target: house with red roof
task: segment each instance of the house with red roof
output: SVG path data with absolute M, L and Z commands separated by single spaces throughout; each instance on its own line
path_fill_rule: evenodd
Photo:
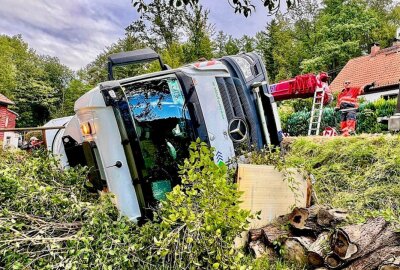
M 345 81 L 351 81 L 351 86 L 360 87 L 375 82 L 375 86 L 362 96 L 369 101 L 373 101 L 382 97 L 386 99 L 391 98 L 397 98 L 399 92 L 400 78 L 400 41 L 398 40 L 393 43 L 393 46 L 387 48 L 381 49 L 378 43 L 372 46 L 370 54 L 351 59 L 348 62 L 330 85 L 330 89 L 334 92 L 342 91 Z
M 0 128 L 15 128 L 16 124 L 16 120 L 18 116 L 18 114 L 9 109 L 8 108 L 9 105 L 14 105 L 14 102 L 13 102 L 5 96 L 1 94 L 0 95 Z M 3 141 L 4 133 L 5 132 L 0 132 L 0 141 Z

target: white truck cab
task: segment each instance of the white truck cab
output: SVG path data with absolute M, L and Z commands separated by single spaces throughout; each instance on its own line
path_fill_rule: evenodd
M 253 146 L 261 150 L 266 144 L 280 145 L 282 133 L 275 103 L 269 91 L 265 68 L 259 56 L 254 53 L 250 53 L 224 57 L 218 60 L 204 61 L 184 66 L 177 69 L 169 69 L 155 52 L 149 49 L 132 51 L 109 56 L 109 81 L 100 84 L 77 100 L 75 104 L 75 115 L 65 123 L 65 130 L 53 139 L 53 152 L 64 155 L 65 166 L 85 165 L 90 168 L 89 179 L 97 190 L 107 189 L 115 194 L 117 206 L 122 214 L 134 220 L 148 216 L 147 209 L 161 200 L 174 185 L 179 184 L 178 165 L 189 154 L 188 147 L 190 142 L 198 138 L 215 148 L 215 163 L 225 163 L 234 157 L 239 145 Z M 113 66 L 144 62 L 158 59 L 163 71 L 119 80 L 113 80 Z

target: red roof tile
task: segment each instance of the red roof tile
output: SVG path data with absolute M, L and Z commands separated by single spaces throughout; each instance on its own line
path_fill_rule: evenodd
M 5 96 L 1 94 L 0 95 L 0 103 L 3 104 L 9 105 L 13 105 L 16 104 Z
M 343 87 L 343 83 L 347 80 L 351 81 L 351 85 L 356 87 L 375 82 L 377 87 L 383 87 L 392 85 L 396 85 L 400 83 L 400 44 L 389 48 L 379 50 L 375 56 L 367 55 L 349 60 L 348 62 L 331 84 L 330 88 L 333 92 L 340 91 Z

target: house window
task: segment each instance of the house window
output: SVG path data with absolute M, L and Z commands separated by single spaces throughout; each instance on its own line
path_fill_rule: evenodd
M 8 136 L 6 138 L 6 145 L 10 145 L 11 143 L 11 138 L 12 137 Z
M 397 99 L 398 95 L 397 93 L 389 93 L 391 94 L 382 95 L 382 98 L 386 100 L 393 99 Z
M 6 116 L 5 121 L 5 128 L 9 127 L 8 126 L 9 118 L 10 117 Z

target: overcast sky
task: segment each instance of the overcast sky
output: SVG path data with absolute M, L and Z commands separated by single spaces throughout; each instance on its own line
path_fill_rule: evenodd
M 131 0 L 70 0 L 66 1 L 44 0 L 0 0 L 0 33 L 10 35 L 22 34 L 24 40 L 28 42 L 31 48 L 35 49 L 38 53 L 59 57 L 62 63 L 76 70 L 91 62 L 105 47 L 115 42 L 118 38 L 123 37 L 125 27 L 139 17 L 136 11 L 131 5 Z M 266 22 L 271 19 L 261 5 L 250 18 L 245 18 L 241 15 L 235 15 L 227 0 L 200 0 L 203 5 L 211 10 L 210 21 L 215 24 L 216 30 L 222 30 L 236 37 L 240 37 L 244 34 L 253 35 L 257 32 L 263 30 Z

